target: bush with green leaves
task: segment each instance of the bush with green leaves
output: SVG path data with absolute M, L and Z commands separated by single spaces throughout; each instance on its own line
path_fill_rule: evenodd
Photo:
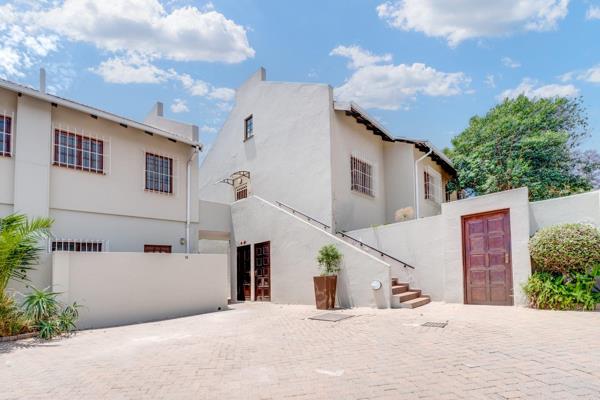
M 600 277 L 600 264 L 587 273 L 575 272 L 567 275 L 547 272 L 537 272 L 533 274 L 523 288 L 529 300 L 530 306 L 534 308 L 558 310 L 594 310 L 597 304 L 600 304 L 600 292 L 595 292 L 594 287 Z
M 529 247 L 532 260 L 536 271 L 562 274 L 567 275 L 574 272 L 589 273 L 594 266 L 600 264 L 600 229 L 590 224 L 573 223 L 556 225 L 540 229 L 530 240 Z
M 5 336 L 12 336 L 24 333 L 31 332 L 33 328 L 33 323 L 18 306 L 14 299 L 10 296 L 6 294 L 0 293 L 0 337 Z
M 328 276 L 337 274 L 340 271 L 341 267 L 342 254 L 339 251 L 335 245 L 331 244 L 322 247 L 318 252 L 317 261 L 321 269 L 321 276 Z
M 80 306 L 76 303 L 65 306 L 58 301 L 57 297 L 60 293 L 54 292 L 47 290 L 40 290 L 33 287 L 32 292 L 25 297 L 24 306 L 26 315 L 33 321 L 34 325 L 39 331 L 39 336 L 44 339 L 50 339 L 56 336 L 66 333 L 70 333 L 76 329 L 76 322 L 79 316 L 79 310 Z

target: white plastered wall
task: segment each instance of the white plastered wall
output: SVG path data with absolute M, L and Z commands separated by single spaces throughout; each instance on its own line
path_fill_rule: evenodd
M 354 118 L 345 115 L 344 111 L 334 111 L 332 118 L 332 151 L 331 158 L 333 181 L 333 206 L 336 231 L 345 231 L 384 223 L 386 218 L 386 187 L 384 177 L 384 149 L 383 142 L 380 137 L 375 135 L 363 125 L 356 122 Z M 373 175 L 374 197 L 351 190 L 351 155 L 373 166 Z
M 600 191 L 594 191 L 575 195 L 548 200 L 532 202 L 530 204 L 531 215 L 530 234 L 533 235 L 538 229 L 553 225 L 565 223 L 590 223 L 600 227 Z
M 338 276 L 338 305 L 344 307 L 367 306 L 385 308 L 390 308 L 390 265 L 354 247 L 323 230 L 260 198 L 255 196 L 233 203 L 232 210 L 234 243 L 238 245 L 242 243 L 252 244 L 252 255 L 254 244 L 269 241 L 271 248 L 271 300 L 276 303 L 303 304 L 315 305 L 313 278 L 319 274 L 316 258 L 318 250 L 325 245 L 334 243 L 343 255 L 342 270 Z M 370 285 L 373 280 L 382 282 L 382 288 L 374 292 Z M 235 290 L 236 268 L 235 261 L 232 265 L 233 286 Z M 238 248 L 232 245 L 232 257 Z M 232 298 L 236 298 L 236 293 L 232 292 Z
M 76 302 L 82 306 L 78 323 L 80 329 L 105 327 L 159 320 L 222 310 L 226 309 L 228 291 L 226 278 L 227 274 L 227 263 L 226 256 L 221 254 L 161 254 L 136 253 L 78 253 L 56 252 L 53 256 L 53 276 L 52 289 L 61 293 L 60 300 L 68 304 Z
M 330 112 L 332 101 L 331 89 L 328 85 L 274 82 L 265 81 L 265 71 L 261 69 L 237 90 L 235 104 L 228 118 L 200 167 L 200 199 L 228 204 L 234 201 L 232 185 L 217 182 L 240 170 L 251 171 L 251 193 L 272 201 L 284 202 L 330 225 L 332 217 L 330 149 Z M 253 115 L 254 137 L 244 141 L 244 121 L 249 115 Z

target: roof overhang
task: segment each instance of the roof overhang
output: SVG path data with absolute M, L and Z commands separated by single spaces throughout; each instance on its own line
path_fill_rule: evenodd
M 177 134 L 170 132 L 139 122 L 105 111 L 53 95 L 41 92 L 32 88 L 1 79 L 0 80 L 0 87 L 17 93 L 25 95 L 67 108 L 85 113 L 92 116 L 118 123 L 122 126 L 135 128 L 147 133 L 164 137 L 172 141 L 179 142 L 195 147 L 202 151 L 202 142 L 198 142 Z
M 334 104 L 334 110 L 339 111 L 343 111 L 347 115 L 352 117 L 359 123 L 365 125 L 366 129 L 378 136 L 384 141 L 391 142 L 401 142 L 413 144 L 419 150 L 426 153 L 431 151 L 430 158 L 451 174 L 455 175 L 456 171 L 453 166 L 452 162 L 443 152 L 438 149 L 428 140 L 422 140 L 403 137 L 395 137 L 381 124 L 364 110 L 356 104 L 352 102 L 336 102 Z

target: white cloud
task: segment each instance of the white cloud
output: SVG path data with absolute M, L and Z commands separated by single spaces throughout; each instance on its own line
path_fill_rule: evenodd
M 492 1 L 472 0 L 398 0 L 382 3 L 377 8 L 378 15 L 392 27 L 406 31 L 416 31 L 432 37 L 440 37 L 446 39 L 450 46 L 455 46 L 465 40 L 476 38 L 505 36 L 513 33 L 525 31 L 542 31 L 554 29 L 559 21 L 565 18 L 568 12 L 569 0 L 496 0 Z
M 521 64 L 517 61 L 514 60 L 509 57 L 503 57 L 501 60 L 503 65 L 509 68 L 517 68 L 521 67 Z
M 493 74 L 488 74 L 485 79 L 484 82 L 486 85 L 487 86 L 491 88 L 496 88 L 495 77 Z
M 331 51 L 329 55 L 338 55 L 351 59 L 347 67 L 354 71 L 350 78 L 340 87 L 335 88 L 335 98 L 342 101 L 355 101 L 367 108 L 394 110 L 407 107 L 407 103 L 414 101 L 417 95 L 421 94 L 431 96 L 449 96 L 463 93 L 470 82 L 469 78 L 461 72 L 453 73 L 445 73 L 421 63 L 393 65 L 391 54 L 376 55 L 355 45 L 351 46 L 339 46 Z
M 218 130 L 214 127 L 208 126 L 209 125 L 204 125 L 199 128 L 199 129 L 201 133 L 212 134 L 216 133 L 217 131 Z
M 189 112 L 189 109 L 185 100 L 179 99 L 174 99 L 173 103 L 171 104 L 170 108 L 172 112 L 177 113 Z
M 352 69 L 355 69 L 370 65 L 386 62 L 391 62 L 392 58 L 391 54 L 375 55 L 368 51 L 361 48 L 360 46 L 354 45 L 350 46 L 339 46 L 333 49 L 330 53 L 330 55 L 335 55 L 345 57 L 350 59 L 348 67 Z
M 586 15 L 586 19 L 589 20 L 600 19 L 600 7 L 598 6 L 590 6 L 587 10 Z
M 104 81 L 111 83 L 124 84 L 135 83 L 139 84 L 146 83 L 157 83 L 166 82 L 174 74 L 161 69 L 150 63 L 147 59 L 136 57 L 121 58 L 116 57 L 102 62 L 99 66 L 90 70 L 102 77 Z
M 228 88 L 220 87 L 222 88 L 213 88 L 208 95 L 209 98 L 222 101 L 224 102 L 228 102 L 232 100 L 235 96 L 235 90 Z
M 104 0 L 100 2 L 93 0 L 65 0 L 63 3 L 42 11 L 37 11 L 30 14 L 30 22 L 61 35 L 73 41 L 83 41 L 112 52 L 134 52 L 149 56 L 181 61 L 217 61 L 229 63 L 237 63 L 254 56 L 255 52 L 249 45 L 245 28 L 228 19 L 222 14 L 211 9 L 201 10 L 195 7 L 186 6 L 167 12 L 157 0 Z
M 600 64 L 585 70 L 573 71 L 564 74 L 559 77 L 563 82 L 567 82 L 575 79 L 595 84 L 600 83 Z
M 530 98 L 541 98 L 564 97 L 573 97 L 579 95 L 579 90 L 574 86 L 570 84 L 566 85 L 555 84 L 539 85 L 537 81 L 525 77 L 516 88 L 503 91 L 497 98 L 500 102 L 506 98 L 512 99 L 517 97 L 522 94 Z

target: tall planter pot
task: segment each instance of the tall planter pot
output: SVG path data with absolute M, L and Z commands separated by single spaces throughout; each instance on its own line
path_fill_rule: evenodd
M 317 276 L 313 277 L 314 283 L 316 305 L 317 309 L 325 310 L 335 309 L 336 288 L 337 282 L 337 278 L 336 274 L 331 276 Z

